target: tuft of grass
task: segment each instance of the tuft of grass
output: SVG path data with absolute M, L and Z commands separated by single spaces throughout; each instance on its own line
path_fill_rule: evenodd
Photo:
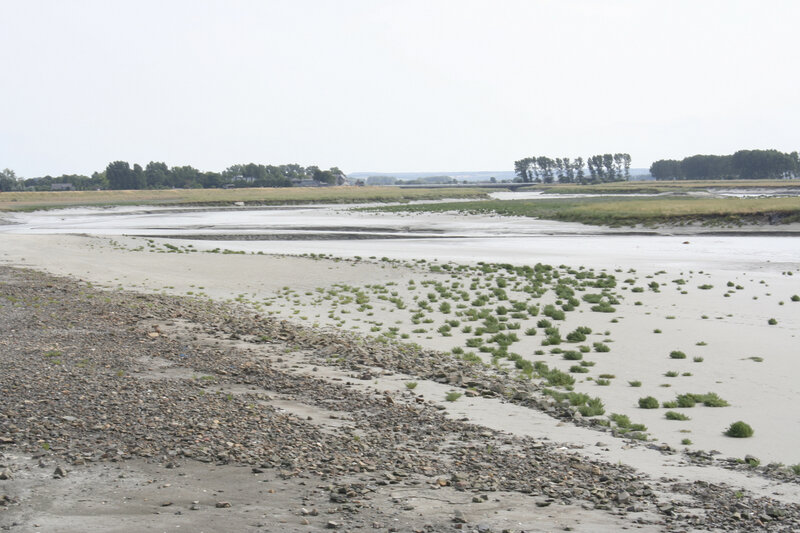
M 677 350 L 674 350 L 670 352 L 669 357 L 672 359 L 684 359 L 687 357 L 685 353 L 681 351 Z
M 405 385 L 407 389 L 412 390 L 416 388 L 418 384 L 416 383 L 418 382 L 406 382 Z
M 684 408 L 691 408 L 695 406 L 697 401 L 696 395 L 690 394 L 682 394 L 678 395 L 676 399 L 677 407 Z
M 616 413 L 612 413 L 608 418 L 615 423 L 618 427 L 623 428 L 628 428 L 631 426 L 631 422 L 630 418 L 626 415 Z
M 701 396 L 701 400 L 704 405 L 710 407 L 725 407 L 730 405 L 728 402 L 720 397 L 716 393 L 710 392 Z
M 630 381 L 628 382 L 631 387 L 640 387 L 642 386 L 642 382 L 638 380 L 633 380 L 635 381 Z
M 679 374 L 679 372 L 675 371 L 668 371 L 663 375 L 666 377 L 677 377 Z
M 689 446 L 687 445 L 692 445 L 693 443 L 690 439 L 686 438 L 685 438 L 681 440 L 681 444 L 684 445 Z
M 777 325 L 778 323 L 776 319 L 775 318 L 771 318 L 768 320 L 768 324 L 771 325 Z
M 462 395 L 462 393 L 454 391 L 450 391 L 452 392 L 448 392 L 445 396 L 445 400 L 449 402 L 454 402 L 459 399 Z
M 704 361 L 704 358 L 700 356 L 695 356 L 697 357 L 693 357 L 693 362 L 698 363 L 700 363 Z
M 587 400 L 585 405 L 579 407 L 579 411 L 583 417 L 588 417 L 599 416 L 604 414 L 605 410 L 602 402 L 599 398 L 595 397 Z
M 655 409 L 659 407 L 659 403 L 657 399 L 651 396 L 639 398 L 638 403 L 639 407 L 643 409 Z
M 738 421 L 731 424 L 725 432 L 724 435 L 735 438 L 748 438 L 753 436 L 754 432 L 751 426 L 746 423 L 742 421 Z
M 673 411 L 667 411 L 665 414 L 665 418 L 669 420 L 685 421 L 691 419 L 687 415 Z

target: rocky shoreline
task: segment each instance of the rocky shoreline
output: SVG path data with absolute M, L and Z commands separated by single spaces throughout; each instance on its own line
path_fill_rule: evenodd
M 290 323 L 262 317 L 234 306 L 174 297 L 98 290 L 82 282 L 6 267 L 0 268 L 0 493 L 0 528 L 11 531 L 30 531 L 47 516 L 31 487 L 47 472 L 47 484 L 81 477 L 94 468 L 142 463 L 176 472 L 202 472 L 211 468 L 238 468 L 243 482 L 253 476 L 271 477 L 292 487 L 280 489 L 293 498 L 274 509 L 275 516 L 289 509 L 289 523 L 273 523 L 266 514 L 256 526 L 249 516 L 237 515 L 237 501 L 218 500 L 209 509 L 256 531 L 312 530 L 317 529 L 413 531 L 467 530 L 486 531 L 518 530 L 486 510 L 501 494 L 509 506 L 524 505 L 531 516 L 571 509 L 587 513 L 609 531 L 624 525 L 651 530 L 788 531 L 800 529 L 800 507 L 769 498 L 756 497 L 706 482 L 683 483 L 667 479 L 651 479 L 627 466 L 588 459 L 543 440 L 509 435 L 444 416 L 441 407 L 409 391 L 366 391 L 352 385 L 357 381 L 370 382 L 377 374 L 398 372 L 462 388 L 469 394 L 501 398 L 584 423 L 573 409 L 537 395 L 535 383 L 515 381 L 440 353 L 362 339 L 343 333 L 302 329 Z M 462 496 L 463 502 L 421 512 L 421 506 L 397 495 L 400 488 L 412 490 L 416 502 L 446 494 Z M 297 373 L 300 360 L 316 366 L 330 365 L 352 374 L 354 381 Z M 186 502 L 187 511 L 198 505 L 199 497 Z M 580 531 L 580 520 L 565 527 Z M 327 509 L 308 508 L 309 501 Z

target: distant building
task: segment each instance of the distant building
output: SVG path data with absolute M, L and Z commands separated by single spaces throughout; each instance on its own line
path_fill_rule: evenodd
M 328 185 L 323 183 L 312 179 L 304 179 L 302 180 L 292 180 L 292 185 L 296 187 L 318 187 L 324 186 Z
M 51 185 L 51 191 L 71 191 L 75 190 L 73 184 L 69 183 L 54 183 L 52 184 Z

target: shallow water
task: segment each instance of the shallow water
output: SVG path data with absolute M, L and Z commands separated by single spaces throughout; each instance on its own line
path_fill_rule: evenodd
M 182 245 L 191 243 L 198 249 L 222 248 L 239 251 L 288 254 L 321 253 L 347 257 L 386 257 L 405 260 L 421 258 L 461 262 L 559 263 L 609 268 L 647 267 L 710 268 L 729 270 L 786 270 L 795 268 L 800 260 L 800 246 L 796 237 L 769 235 L 685 235 L 645 234 L 650 230 L 634 231 L 528 218 L 442 213 L 401 214 L 353 211 L 339 206 L 303 206 L 271 208 L 155 208 L 151 207 L 83 208 L 12 214 L 6 217 L 12 224 L 0 226 L 0 233 L 27 234 L 83 234 L 113 236 L 130 235 L 181 239 Z

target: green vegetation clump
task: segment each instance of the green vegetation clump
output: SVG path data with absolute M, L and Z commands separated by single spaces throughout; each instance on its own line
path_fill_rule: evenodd
M 635 381 L 630 381 L 628 382 L 631 387 L 640 387 L 642 386 L 642 382 L 638 380 L 633 380 Z
M 639 398 L 638 403 L 639 407 L 643 409 L 654 409 L 658 408 L 660 404 L 657 399 L 651 396 Z
M 575 384 L 575 379 L 567 373 L 561 371 L 555 368 L 551 369 L 542 361 L 538 361 L 534 364 L 534 368 L 538 375 L 545 379 L 547 385 L 552 386 L 559 386 L 570 387 Z
M 737 438 L 748 438 L 753 436 L 754 432 L 751 426 L 742 421 L 738 421 L 731 424 L 725 432 L 726 436 Z
M 725 407 L 730 405 L 728 402 L 720 397 L 716 393 L 710 392 L 701 396 L 701 400 L 704 405 L 710 407 Z
M 672 359 L 684 359 L 687 357 L 685 353 L 681 351 L 677 350 L 673 350 L 675 351 L 670 352 L 669 357 Z
M 775 318 L 771 318 L 768 320 L 768 324 L 771 325 L 777 325 L 778 323 L 776 319 Z
M 691 419 L 687 415 L 673 411 L 667 411 L 665 414 L 665 418 L 669 420 L 685 421 Z
M 676 399 L 677 407 L 684 408 L 691 408 L 695 406 L 697 402 L 696 395 L 690 394 L 681 394 L 683 395 L 678 395 Z
M 577 407 L 582 416 L 587 417 L 597 416 L 601 415 L 605 412 L 603 403 L 600 398 L 590 398 L 587 394 L 572 392 L 565 393 L 549 389 L 542 389 L 544 394 L 552 397 L 560 402 L 568 401 L 571 406 Z
M 446 393 L 445 400 L 449 402 L 454 402 L 462 396 L 462 393 L 453 391 Z

